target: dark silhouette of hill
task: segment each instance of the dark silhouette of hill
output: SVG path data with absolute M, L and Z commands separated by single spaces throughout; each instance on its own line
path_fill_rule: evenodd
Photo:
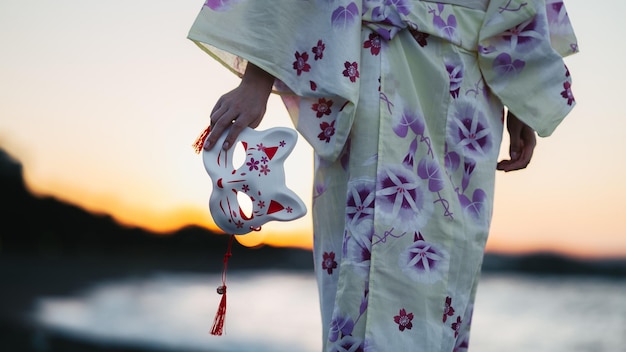
M 21 164 L 0 149 L 0 219 L 0 254 L 24 254 L 50 257 L 59 256 L 74 256 L 78 257 L 112 255 L 119 257 L 126 256 L 138 259 L 143 257 L 200 258 L 216 259 L 209 269 L 221 268 L 222 262 L 221 258 L 225 252 L 229 235 L 217 235 L 206 229 L 195 226 L 190 226 L 168 234 L 157 234 L 141 228 L 122 226 L 109 216 L 90 213 L 77 206 L 65 203 L 51 197 L 36 197 L 29 192 L 24 183 Z M 237 260 L 233 260 L 233 266 L 294 267 L 294 263 L 301 267 L 311 264 L 310 251 L 290 248 L 275 248 L 267 246 L 256 249 L 251 249 L 235 244 L 233 251 L 238 256 Z

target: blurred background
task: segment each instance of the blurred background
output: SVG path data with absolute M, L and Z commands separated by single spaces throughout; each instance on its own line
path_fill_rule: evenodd
M 77 1 L 73 0 L 41 1 L 0 0 L 0 297 L 0 349 L 4 351 L 294 351 L 318 351 L 321 345 L 317 293 L 312 272 L 310 216 L 288 223 L 270 223 L 259 233 L 243 237 L 234 247 L 229 269 L 229 309 L 225 337 L 208 335 L 220 298 L 214 291 L 221 282 L 222 259 L 228 239 L 212 223 L 207 204 L 212 185 L 191 145 L 209 121 L 209 114 L 218 97 L 236 86 L 238 79 L 185 38 L 203 2 L 196 0 Z M 566 3 L 582 52 L 565 60 L 574 78 L 573 90 L 579 104 L 550 138 L 540 140 L 529 169 L 497 176 L 495 211 L 473 325 L 472 349 L 479 351 L 620 351 L 626 342 L 626 211 L 625 116 L 619 107 L 626 79 L 620 63 L 626 52 L 621 40 L 626 3 L 614 0 L 599 3 L 573 0 Z M 301 138 L 286 166 L 288 185 L 310 206 L 312 175 L 312 151 Z M 291 124 L 280 100 L 272 96 L 261 129 Z M 500 155 L 506 158 L 506 138 Z

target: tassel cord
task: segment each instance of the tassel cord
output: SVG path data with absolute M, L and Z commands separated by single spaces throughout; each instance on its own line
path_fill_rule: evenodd
M 222 297 L 214 321 L 211 331 L 211 335 L 215 335 L 220 336 L 223 334 L 223 328 L 225 320 L 226 310 L 226 296 L 227 292 L 226 279 L 226 274 L 228 265 L 228 261 L 232 254 L 232 246 L 234 239 L 235 235 L 230 235 L 227 250 L 224 256 L 223 264 L 222 279 L 222 285 L 217 288 L 217 293 L 223 296 Z

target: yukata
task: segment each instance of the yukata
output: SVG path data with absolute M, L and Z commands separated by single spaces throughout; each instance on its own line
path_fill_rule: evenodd
M 579 50 L 562 0 L 464 0 L 429 1 L 407 0 L 207 0 L 189 33 L 189 38 L 239 76 L 250 61 L 275 77 L 274 89 L 282 98 L 296 128 L 315 150 L 313 200 L 314 244 L 313 254 L 321 307 L 324 351 L 467 351 L 474 300 L 492 213 L 495 171 L 503 129 L 503 115 L 506 108 L 544 137 L 550 135 L 575 104 L 570 76 L 562 58 Z

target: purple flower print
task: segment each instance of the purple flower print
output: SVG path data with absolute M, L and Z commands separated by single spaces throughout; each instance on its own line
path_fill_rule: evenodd
M 323 54 L 325 49 L 325 45 L 321 39 L 319 39 L 316 46 L 312 48 L 312 52 L 316 55 L 314 55 L 314 60 L 319 60 L 323 58 Z
M 399 310 L 399 315 L 394 316 L 394 322 L 397 324 L 400 331 L 405 331 L 403 330 L 408 329 L 410 330 L 413 326 L 412 321 L 414 317 L 413 313 L 407 313 L 405 309 L 403 308 Z
M 333 317 L 330 324 L 329 337 L 329 341 L 334 342 L 339 340 L 343 336 L 351 335 L 354 328 L 354 321 L 348 316 L 344 316 L 338 315 Z
M 335 133 L 335 129 L 334 127 L 335 121 L 332 121 L 330 124 L 326 122 L 322 122 L 320 125 L 320 130 L 321 128 L 322 132 L 318 134 L 318 138 L 323 141 L 327 143 L 329 143 L 331 138 Z
M 493 149 L 493 142 L 490 127 L 483 111 L 477 109 L 474 105 L 467 101 L 455 103 L 455 111 L 448 124 L 448 142 L 451 147 L 462 154 L 477 159 L 481 159 L 489 155 Z
M 332 13 L 331 18 L 331 22 L 333 27 L 340 28 L 345 28 L 360 20 L 361 15 L 359 11 L 358 7 L 355 2 L 351 2 L 347 7 L 340 6 Z
M 467 334 L 463 334 L 466 335 L 461 337 L 463 338 L 457 338 L 454 348 L 452 352 L 466 352 L 468 351 L 469 343 L 469 335 Z
M 307 63 L 309 56 L 307 52 L 299 53 L 301 52 L 296 51 L 294 55 L 296 60 L 293 63 L 293 69 L 296 70 L 298 76 L 299 76 L 304 72 L 309 72 L 311 68 L 310 64 Z
M 426 158 L 421 160 L 418 165 L 418 175 L 423 179 L 428 181 L 428 185 L 429 191 L 434 192 L 438 192 L 444 188 L 444 180 L 440 171 L 439 167 L 437 163 L 431 159 Z
M 264 173 L 262 174 L 267 175 L 270 171 L 269 166 L 267 165 L 261 165 L 260 169 L 260 173 Z
M 422 283 L 431 284 L 441 280 L 443 276 L 443 273 L 447 272 L 449 265 L 449 260 L 447 252 L 436 244 L 426 242 L 420 234 L 418 239 L 399 256 L 399 263 L 400 267 L 405 274 L 414 281 Z
M 404 27 L 402 16 L 406 16 L 410 14 L 412 7 L 412 2 L 407 0 L 386 0 L 382 1 L 363 1 L 364 12 L 368 12 L 371 8 L 371 16 L 373 21 L 383 23 L 398 28 Z M 376 30 L 380 34 L 388 41 L 397 31 L 397 29 L 390 30 L 381 27 Z
M 471 180 L 472 174 L 474 170 L 476 165 L 475 161 L 470 158 L 466 158 L 465 162 L 464 163 L 464 169 L 461 186 L 463 193 L 467 188 Z
M 435 15 L 433 19 L 433 23 L 434 25 L 442 35 L 445 38 L 453 42 L 456 42 L 457 32 L 456 33 L 457 27 L 457 21 L 455 15 L 449 15 L 446 21 L 439 15 Z M 440 5 L 439 9 L 440 13 L 444 9 Z
M 528 52 L 541 42 L 545 34 L 545 29 L 542 23 L 537 20 L 537 16 L 536 16 L 504 32 L 501 36 L 502 40 L 510 45 L 510 48 L 519 52 Z
M 364 277 L 368 277 L 370 266 L 372 241 L 374 233 L 373 224 L 373 220 L 368 220 L 362 222 L 351 231 L 352 235 L 350 236 L 346 236 L 344 247 L 345 258 L 344 263 L 348 263 L 354 271 Z
M 513 60 L 511 56 L 507 53 L 502 53 L 494 59 L 493 65 L 494 71 L 500 75 L 505 76 L 510 76 L 519 74 L 523 70 L 525 66 L 525 61 L 517 59 Z
M 408 0 L 386 0 L 386 5 L 389 6 L 394 6 L 399 13 L 407 17 L 410 13 L 412 8 L 412 2 Z
M 481 189 L 476 189 L 473 194 L 471 199 L 460 193 L 458 197 L 462 207 L 466 213 L 476 220 L 480 219 L 485 208 L 487 200 L 487 195 L 485 191 Z
M 316 118 L 320 118 L 325 115 L 330 115 L 332 112 L 331 108 L 333 104 L 333 100 L 327 100 L 324 98 L 319 98 L 317 103 L 312 104 L 311 109 L 316 112 Z
M 403 164 L 409 168 L 413 168 L 414 164 L 414 160 L 415 154 L 418 148 L 418 140 L 416 137 L 411 143 L 409 147 L 409 150 L 403 160 Z
M 204 6 L 208 7 L 215 11 L 224 11 L 229 10 L 232 6 L 234 4 L 240 1 L 241 0 L 206 0 L 204 4 Z
M 423 135 L 425 128 L 425 123 L 423 117 L 417 112 L 414 113 L 407 110 L 404 110 L 403 114 L 394 118 L 393 129 L 396 134 L 400 137 L 406 137 L 408 132 L 409 128 L 412 130 L 415 135 Z
M 562 1 L 555 1 L 550 4 L 547 4 L 546 9 L 547 18 L 550 25 L 556 24 L 557 25 L 561 25 L 569 23 L 569 18 L 566 10 L 564 5 Z
M 412 170 L 399 166 L 393 166 L 383 168 L 379 171 L 378 180 L 376 205 L 380 207 L 380 214 L 382 219 L 395 226 L 398 231 L 413 231 L 421 228 L 432 213 L 433 209 L 433 204 L 431 194 L 424 189 L 423 183 Z
M 338 264 L 335 260 L 335 253 L 331 251 L 332 252 L 324 252 L 323 255 L 323 259 L 321 265 L 322 265 L 322 269 L 326 270 L 329 275 L 333 274 L 333 270 L 337 268 Z
M 445 168 L 451 173 L 455 172 L 459 167 L 460 165 L 460 158 L 459 154 L 453 151 L 448 151 L 448 143 L 445 143 Z
M 349 78 L 352 83 L 356 82 L 356 79 L 359 78 L 358 63 L 354 62 L 351 63 L 347 61 L 344 64 L 345 70 L 342 72 L 344 76 Z
M 246 164 L 249 168 L 249 171 L 258 170 L 259 168 L 259 161 L 254 159 L 255 158 L 251 158 Z
M 373 181 L 359 180 L 360 181 L 351 182 L 348 187 L 347 201 L 346 206 L 346 221 L 347 225 L 351 226 L 363 219 L 372 218 L 374 213 L 375 194 Z
M 446 62 L 445 66 L 449 76 L 449 82 L 450 87 L 449 90 L 452 98 L 458 98 L 460 90 L 463 80 L 463 67 L 462 63 L 458 63 Z
M 359 338 L 349 335 L 341 337 L 341 340 L 337 341 L 329 350 L 341 352 L 365 352 L 364 346 L 364 342 Z

